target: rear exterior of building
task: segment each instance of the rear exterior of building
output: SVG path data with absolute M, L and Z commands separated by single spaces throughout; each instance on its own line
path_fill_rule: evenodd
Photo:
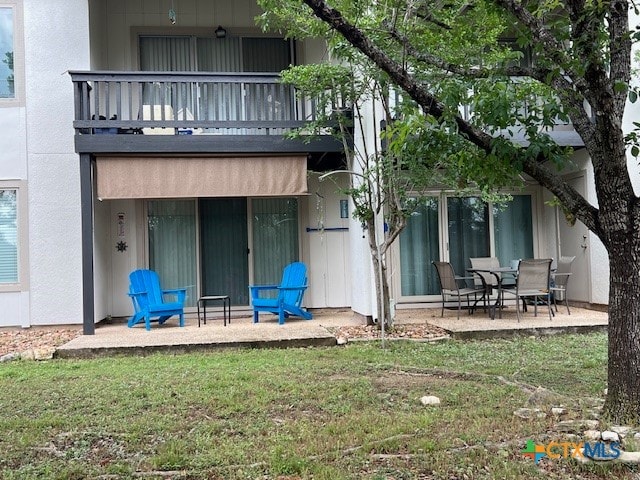
M 70 0 L 0 0 L 0 137 L 3 148 L 0 165 L 0 327 L 84 323 L 86 334 L 103 318 L 129 316 L 133 309 L 127 294 L 129 272 L 139 267 L 157 270 L 166 288 L 188 287 L 187 312 L 194 312 L 199 295 L 229 294 L 235 311 L 249 309 L 248 284 L 277 283 L 284 264 L 300 260 L 309 266 L 309 289 L 304 299 L 307 308 L 348 307 L 367 318 L 376 314 L 368 246 L 361 225 L 351 218 L 351 206 L 340 188 L 348 187 L 348 175 L 334 175 L 334 181 L 319 181 L 320 174 L 347 168 L 341 142 L 332 137 L 330 125 L 305 142 L 288 134 L 316 117 L 314 98 L 300 98 L 291 88 L 279 82 L 278 72 L 290 65 L 327 61 L 327 52 L 322 40 L 294 41 L 260 31 L 253 20 L 261 12 L 254 1 Z M 572 299 L 586 303 L 606 303 L 606 256 L 601 246 L 582 225 L 569 226 L 560 210 L 547 204 L 549 194 L 531 182 L 523 191 L 513 191 L 514 201 L 504 208 L 436 189 L 415 214 L 388 257 L 393 297 L 399 306 L 425 305 L 440 298 L 431 259 L 449 260 L 461 271 L 471 256 L 498 256 L 503 263 L 515 258 L 576 255 Z M 576 143 L 575 166 L 566 178 L 594 199 L 589 161 Z M 365 131 L 380 127 L 367 118 Z M 559 138 L 572 127 L 559 125 Z

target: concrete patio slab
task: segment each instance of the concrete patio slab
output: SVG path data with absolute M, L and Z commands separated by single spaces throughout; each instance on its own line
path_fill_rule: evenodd
M 608 326 L 608 314 L 601 311 L 572 307 L 571 314 L 567 314 L 566 307 L 559 305 L 559 309 L 550 322 L 546 308 L 539 307 L 537 316 L 535 317 L 531 306 L 528 312 L 521 313 L 521 321 L 518 323 L 515 306 L 509 306 L 503 310 L 501 318 L 492 319 L 481 310 L 469 315 L 465 312 L 458 319 L 455 311 L 445 310 L 444 317 L 440 317 L 440 308 L 429 311 L 427 321 L 448 331 L 452 338 L 459 339 L 472 339 L 505 338 L 516 336 L 538 336 L 565 333 L 586 333 L 594 331 L 606 331 Z
M 348 309 L 326 309 L 313 312 L 315 317 L 311 320 L 289 318 L 284 325 L 279 325 L 275 316 L 261 316 L 260 323 L 254 324 L 250 316 L 234 316 L 230 324 L 223 327 L 221 318 L 210 317 L 207 324 L 199 327 L 196 316 L 187 317 L 183 328 L 177 327 L 177 319 L 172 319 L 163 325 L 153 324 L 151 331 L 146 331 L 142 325 L 129 329 L 124 322 L 97 325 L 95 334 L 78 337 L 58 348 L 55 355 L 59 358 L 83 358 L 121 354 L 134 355 L 145 355 L 161 351 L 176 353 L 231 348 L 281 348 L 337 345 L 337 340 L 331 330 L 341 326 L 363 325 L 365 320 Z M 517 321 L 514 307 L 505 308 L 502 318 L 491 319 L 481 310 L 470 316 L 466 311 L 457 320 L 456 311 L 446 310 L 441 318 L 439 308 L 403 308 L 396 311 L 396 325 L 429 323 L 446 330 L 452 338 L 465 339 L 508 338 L 516 335 L 535 336 L 562 333 L 583 333 L 607 329 L 608 313 L 580 308 L 573 308 L 570 316 L 561 308 L 550 322 L 544 310 L 539 310 L 536 318 L 531 311 L 523 315 L 521 323 Z
M 185 326 L 180 328 L 177 323 L 177 317 L 169 320 L 163 325 L 153 324 L 149 332 L 141 324 L 129 329 L 125 321 L 98 325 L 94 335 L 79 336 L 56 350 L 56 358 L 83 358 L 118 354 L 143 355 L 161 351 L 168 351 L 176 353 L 207 350 L 218 348 L 280 348 L 336 345 L 337 340 L 326 327 L 361 323 L 350 310 L 336 310 L 315 312 L 312 320 L 289 318 L 284 325 L 278 325 L 276 316 L 261 316 L 260 323 L 254 324 L 251 317 L 233 317 L 228 326 L 222 326 L 222 318 L 215 318 L 214 314 L 208 315 L 208 322 L 198 327 L 198 319 L 194 316 L 185 318 Z

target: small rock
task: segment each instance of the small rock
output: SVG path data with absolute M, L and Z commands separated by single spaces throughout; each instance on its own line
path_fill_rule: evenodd
M 602 440 L 604 441 L 619 442 L 620 438 L 619 434 L 613 431 L 608 430 L 602 432 Z
M 611 426 L 609 430 L 613 431 L 613 432 L 617 433 L 623 438 L 629 434 L 632 430 L 632 428 L 628 426 L 614 425 L 615 426 Z
M 20 357 L 20 355 L 16 353 L 9 353 L 0 357 L 0 363 L 2 362 L 6 362 L 21 358 Z
M 423 405 L 440 405 L 441 403 L 441 399 L 435 396 L 422 396 L 420 400 Z
M 348 343 L 348 339 L 346 337 L 342 336 L 341 336 L 337 338 L 337 345 L 344 345 Z
M 546 414 L 539 409 L 523 408 L 514 411 L 514 416 L 524 419 L 530 419 L 535 417 L 542 418 L 546 417 Z
M 48 360 L 53 359 L 56 349 L 53 347 L 45 347 L 41 348 L 33 349 L 33 354 L 34 360 Z
M 567 411 L 565 408 L 558 407 L 554 407 L 551 409 L 551 413 L 556 416 L 566 415 Z
M 636 433 L 635 433 L 633 438 L 636 440 L 640 440 L 640 432 Z
M 584 439 L 588 441 L 599 441 L 601 438 L 601 432 L 598 430 L 586 430 L 584 433 Z
M 20 358 L 24 360 L 34 360 L 34 351 L 33 349 L 29 349 L 20 353 Z
M 621 452 L 620 456 L 618 457 L 617 461 L 624 463 L 631 464 L 640 464 L 640 452 Z

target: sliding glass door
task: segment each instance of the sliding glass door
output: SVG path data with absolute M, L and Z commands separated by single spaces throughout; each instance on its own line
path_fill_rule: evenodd
M 292 42 L 282 38 L 230 36 L 223 38 L 197 36 L 163 36 L 143 35 L 139 37 L 140 59 L 140 70 L 148 71 L 250 72 L 277 73 L 287 68 L 293 63 Z M 198 119 L 216 121 L 265 120 L 289 120 L 295 117 L 293 88 L 283 83 L 274 84 L 229 81 L 221 82 L 195 83 L 179 87 L 173 83 L 162 83 L 155 85 L 145 85 L 142 102 L 146 105 L 165 105 L 171 108 L 165 117 L 189 120 Z M 231 129 L 206 130 L 205 132 L 220 134 L 262 134 L 260 129 Z
M 512 259 L 532 258 L 534 254 L 534 241 L 532 195 L 526 194 L 513 196 L 513 200 L 504 205 L 487 204 L 478 197 L 454 197 L 443 194 L 438 197 L 429 197 L 407 221 L 407 225 L 399 237 L 400 285 L 400 297 L 407 302 L 410 298 L 418 302 L 422 296 L 439 295 L 439 286 L 435 270 L 430 263 L 435 260 L 450 261 L 458 275 L 464 276 L 466 269 L 470 267 L 469 258 L 497 256 L 501 265 L 509 265 Z
M 439 211 L 439 201 L 437 197 L 430 197 L 411 215 L 404 230 L 400 234 L 401 296 L 413 296 L 434 295 L 439 293 L 439 287 L 435 269 L 431 266 L 431 262 L 439 260 L 440 256 Z
M 149 246 L 149 268 L 156 271 L 160 277 L 162 288 L 167 289 L 187 287 L 186 306 L 195 306 L 197 300 L 196 231 L 195 202 L 191 200 L 159 200 L 147 202 L 147 222 Z
M 249 303 L 248 291 L 249 279 L 248 256 L 249 252 L 247 222 L 247 198 L 221 198 L 217 199 L 200 199 L 199 204 L 202 295 L 229 295 L 233 305 L 245 305 Z
M 283 268 L 288 264 L 299 259 L 298 234 L 298 203 L 296 198 L 268 198 L 266 199 L 253 199 L 251 216 L 252 220 L 253 268 L 253 276 L 256 284 L 280 284 Z
M 490 257 L 489 212 L 488 205 L 479 198 L 475 197 L 448 197 L 447 202 L 448 232 L 449 250 L 449 260 L 453 266 L 455 271 L 459 275 L 464 276 L 466 268 L 470 267 L 469 257 Z
M 493 206 L 495 249 L 495 256 L 499 258 L 501 265 L 508 266 L 512 260 L 534 257 L 532 208 L 530 195 L 517 195 L 505 206 Z
M 186 306 L 195 306 L 197 299 L 200 295 L 229 295 L 233 305 L 249 305 L 248 284 L 279 284 L 284 266 L 300 258 L 299 241 L 298 202 L 296 198 L 209 198 L 196 200 L 155 200 L 147 202 L 149 254 L 149 268 L 158 271 L 164 288 L 188 287 Z M 250 264 L 254 271 L 250 275 Z

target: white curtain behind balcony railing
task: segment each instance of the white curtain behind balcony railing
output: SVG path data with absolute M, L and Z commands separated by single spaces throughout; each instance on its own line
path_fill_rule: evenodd
M 243 119 L 242 110 L 242 84 L 236 83 L 207 83 L 199 86 L 199 115 L 201 119 L 217 121 L 237 121 Z M 198 63 L 197 70 L 204 72 L 242 72 L 242 65 L 240 39 L 236 37 L 216 38 L 203 38 L 199 37 L 196 42 Z M 232 134 L 247 133 L 238 129 L 217 129 L 211 133 L 226 134 Z
M 186 36 L 173 36 L 169 37 L 155 36 L 142 36 L 140 40 L 140 67 L 142 71 L 190 71 L 194 69 L 194 57 L 190 37 Z M 171 105 L 171 116 L 186 120 L 193 119 L 193 106 L 194 92 L 192 86 L 187 84 L 172 85 L 171 83 L 155 83 L 143 85 L 143 103 L 149 105 Z
M 180 36 L 145 36 L 140 39 L 140 68 L 147 71 L 198 71 L 202 72 L 277 73 L 286 68 L 292 63 L 291 42 L 280 38 L 227 37 L 223 38 Z M 287 121 L 295 118 L 295 105 L 292 87 L 270 81 L 260 83 L 228 81 L 182 83 L 148 84 L 143 87 L 144 103 L 171 105 L 176 119 L 220 121 Z M 204 133 L 227 134 L 259 134 L 267 132 L 259 129 L 218 128 L 208 129 Z M 274 134 L 284 133 L 272 130 L 268 132 Z

